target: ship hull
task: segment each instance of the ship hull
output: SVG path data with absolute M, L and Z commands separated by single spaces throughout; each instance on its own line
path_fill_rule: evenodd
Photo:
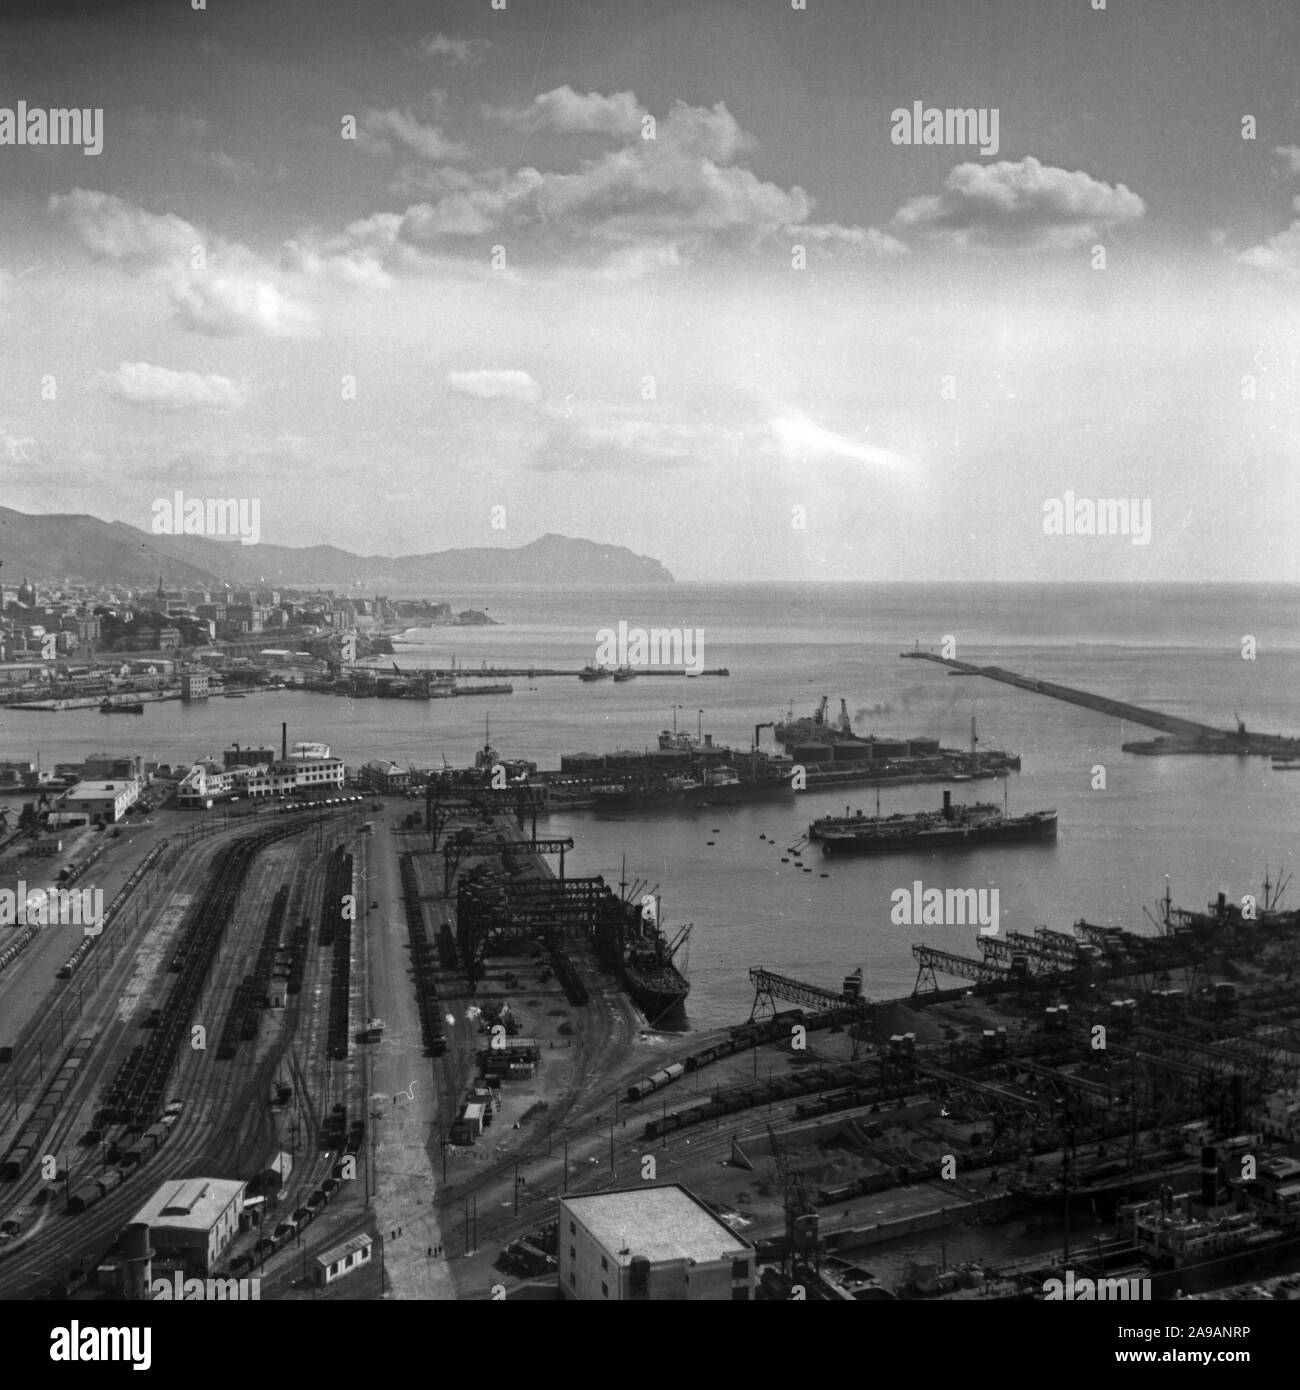
M 634 967 L 626 967 L 623 972 L 623 983 L 630 997 L 652 1025 L 667 1026 L 684 1022 L 685 1002 L 691 986 L 675 969 L 668 971 L 645 972 Z
M 1051 843 L 1057 839 L 1057 821 L 1055 815 L 1026 821 L 1005 821 L 989 826 L 944 827 L 909 833 L 827 833 L 822 840 L 823 853 L 827 855 L 875 854 L 1008 843 Z

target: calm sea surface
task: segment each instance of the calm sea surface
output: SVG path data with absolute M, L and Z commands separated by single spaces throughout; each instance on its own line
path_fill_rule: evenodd
M 108 720 L 96 711 L 49 714 L 0 712 L 0 756 L 68 762 L 105 749 L 168 762 L 215 754 L 235 741 L 278 743 L 280 721 L 288 721 L 290 740 L 324 740 L 351 765 L 379 755 L 420 767 L 467 763 L 482 740 L 485 713 L 497 751 L 555 767 L 560 753 L 644 747 L 673 722 L 747 749 L 757 723 L 811 710 L 823 694 L 846 699 L 858 732 L 939 737 L 946 746 L 966 746 L 974 714 L 982 745 L 1021 753 L 1024 768 L 1007 783 L 1011 812 L 1056 806 L 1061 821 L 1058 844 L 827 862 L 809 853 L 812 875 L 780 856 L 812 818 L 851 806 L 874 810 L 874 792 L 866 787 L 802 795 L 785 804 L 600 818 L 580 812 L 548 817 L 546 831 L 577 840 L 565 868 L 617 881 L 625 854 L 628 877 L 659 886 L 668 925 L 691 923 L 689 1018 L 700 1027 L 733 1021 L 751 1006 L 747 967 L 760 965 L 834 988 L 859 963 L 874 997 L 905 993 L 914 983 L 913 940 L 977 956 L 974 929 L 894 926 L 890 921 L 890 892 L 920 879 L 926 886 L 998 888 L 1002 929 L 1066 928 L 1078 917 L 1140 929 L 1169 877 L 1176 903 L 1200 907 L 1218 891 L 1257 892 L 1266 870 L 1295 867 L 1300 775 L 1272 774 L 1266 758 L 1139 757 L 1121 752 L 1120 743 L 1156 733 L 1031 693 L 898 658 L 901 649 L 954 636 L 958 654 L 1228 728 L 1235 710 L 1252 730 L 1300 733 L 1300 593 L 1295 588 L 681 584 L 610 592 L 504 589 L 441 595 L 458 607 L 486 607 L 504 626 L 412 633 L 398 663 L 580 666 L 595 657 L 597 629 L 618 625 L 700 628 L 706 667 L 729 666 L 730 679 L 643 678 L 620 685 L 556 678 L 516 679 L 514 696 L 430 702 L 359 700 L 277 691 L 233 701 L 147 706 L 143 718 Z M 930 784 L 884 792 L 882 812 L 937 805 L 942 788 Z M 1001 797 L 1002 783 L 976 782 L 954 787 L 956 800 Z M 1092 790 L 1093 767 L 1105 767 L 1106 790 Z M 1241 658 L 1246 635 L 1258 643 L 1255 661 Z

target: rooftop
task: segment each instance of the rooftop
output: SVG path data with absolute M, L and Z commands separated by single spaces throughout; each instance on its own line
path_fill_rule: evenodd
M 67 799 L 72 800 L 87 798 L 101 798 L 110 794 L 116 795 L 128 790 L 134 778 L 118 778 L 113 780 L 83 780 L 67 793 Z
M 665 1185 L 562 1198 L 562 1206 L 567 1207 L 601 1245 L 617 1255 L 644 1256 L 654 1263 L 685 1258 L 699 1263 L 727 1258 L 749 1248 L 749 1243 L 709 1211 L 691 1192 L 679 1185 Z
M 316 1264 L 322 1266 L 328 1266 L 343 1260 L 353 1253 L 371 1246 L 372 1242 L 372 1236 L 363 1233 L 353 1237 L 337 1246 L 331 1248 L 315 1257 Z
M 153 1226 L 181 1227 L 198 1230 L 209 1230 L 224 1210 L 243 1190 L 244 1184 L 237 1180 L 193 1178 L 165 1182 L 131 1220 Z

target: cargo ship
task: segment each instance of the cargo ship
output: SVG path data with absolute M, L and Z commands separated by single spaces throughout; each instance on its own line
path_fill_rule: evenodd
M 684 954 L 693 926 L 684 926 L 670 941 L 660 925 L 658 896 L 644 907 L 633 892 L 632 897 L 612 898 L 611 911 L 597 929 L 597 951 L 606 968 L 613 970 L 650 1025 L 662 1027 L 685 1026 L 684 1007 L 691 985 L 676 960 Z M 626 880 L 620 886 L 626 895 Z
M 884 853 L 1002 843 L 1055 842 L 1058 816 L 1054 809 L 1035 811 L 1009 818 L 996 806 L 985 802 L 966 806 L 953 806 L 950 792 L 946 790 L 941 811 L 880 817 L 826 818 L 832 823 L 814 821 L 809 828 L 809 839 L 821 839 L 823 854 Z
M 964 780 L 974 777 L 991 777 L 1021 768 L 1021 757 L 999 750 L 980 748 L 975 720 L 972 716 L 969 749 L 943 748 L 938 737 L 914 737 L 898 738 L 856 734 L 847 711 L 847 702 L 841 698 L 839 719 L 832 721 L 828 713 L 828 696 L 823 696 L 813 715 L 796 719 L 791 708 L 785 719 L 773 725 L 775 738 L 796 763 L 832 774 L 865 771 L 886 780 L 908 778 L 919 780 L 928 774 L 944 780 Z

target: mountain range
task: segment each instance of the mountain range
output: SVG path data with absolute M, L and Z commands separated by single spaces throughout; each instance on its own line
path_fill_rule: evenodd
M 120 522 L 107 522 L 86 514 L 27 514 L 0 506 L 0 582 L 13 588 L 25 577 L 45 584 L 67 580 L 94 586 L 152 587 L 161 578 L 167 588 L 264 585 L 285 588 L 355 588 L 371 593 L 389 590 L 435 590 L 455 586 L 519 583 L 575 587 L 674 583 L 672 574 L 657 561 L 622 547 L 549 533 L 523 546 L 508 548 L 479 547 L 400 556 L 361 556 L 333 546 L 285 547 L 260 542 L 254 545 L 189 535 L 156 535 Z

